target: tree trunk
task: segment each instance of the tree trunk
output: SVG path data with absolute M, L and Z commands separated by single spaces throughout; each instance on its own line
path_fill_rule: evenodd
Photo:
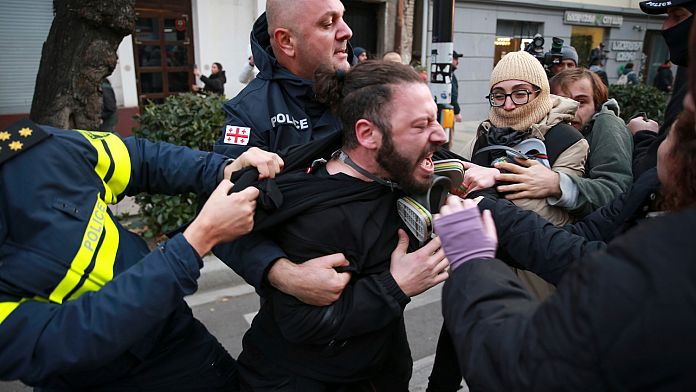
M 136 16 L 134 6 L 136 0 L 53 0 L 55 15 L 47 40 L 43 45 L 41 62 L 37 76 L 30 117 L 33 121 L 61 128 L 94 130 L 98 129 L 101 121 L 102 97 L 100 86 L 102 80 L 113 72 L 117 62 L 117 49 L 123 38 L 134 30 Z

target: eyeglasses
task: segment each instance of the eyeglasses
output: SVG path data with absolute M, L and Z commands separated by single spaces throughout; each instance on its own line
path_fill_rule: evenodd
M 511 93 L 507 94 L 500 92 L 492 93 L 485 97 L 489 102 L 492 107 L 499 107 L 504 106 L 508 96 L 514 104 L 519 105 L 523 105 L 529 103 L 529 96 L 542 90 L 538 89 L 533 91 L 523 90 L 516 90 Z

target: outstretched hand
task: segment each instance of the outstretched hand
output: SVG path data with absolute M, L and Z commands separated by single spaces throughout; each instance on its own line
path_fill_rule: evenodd
M 506 162 L 502 162 L 495 165 L 496 169 L 507 172 L 496 175 L 496 181 L 511 183 L 512 184 L 498 186 L 497 190 L 502 193 L 506 193 L 506 199 L 512 200 L 528 198 L 529 199 L 539 199 L 547 197 L 561 197 L 560 180 L 560 175 L 533 159 L 525 159 L 515 158 L 518 164 Z

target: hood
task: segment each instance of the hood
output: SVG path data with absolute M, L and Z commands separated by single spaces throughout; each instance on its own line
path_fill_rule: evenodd
M 618 101 L 615 100 L 617 99 L 611 98 L 606 102 L 604 103 L 600 109 L 600 110 L 595 116 L 604 112 L 604 113 L 609 112 L 613 113 L 615 116 L 620 117 L 620 107 Z
M 226 75 L 224 69 L 216 74 L 211 74 L 209 78 L 212 79 L 221 79 L 222 83 L 226 83 Z
M 544 140 L 544 136 L 550 128 L 562 122 L 569 123 L 575 116 L 579 103 L 569 98 L 559 96 L 551 94 L 550 96 L 553 104 L 552 108 L 548 115 L 538 123 L 531 126 L 530 131 L 531 136 Z
M 257 78 L 272 80 L 271 79 L 277 80 L 282 79 L 291 80 L 299 82 L 303 81 L 311 83 L 311 81 L 307 81 L 296 76 L 279 64 L 272 51 L 268 29 L 268 25 L 265 11 L 254 23 L 250 37 L 251 48 L 254 58 L 254 62 L 259 71 Z M 348 64 L 352 64 L 353 60 L 353 49 L 349 41 L 347 44 Z

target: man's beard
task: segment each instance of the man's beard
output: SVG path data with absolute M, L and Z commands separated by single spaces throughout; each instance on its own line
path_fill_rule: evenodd
M 421 163 L 429 151 L 427 152 L 414 163 L 413 160 L 401 155 L 395 148 L 390 132 L 385 131 L 382 140 L 382 145 L 377 152 L 377 161 L 379 165 L 389 173 L 391 180 L 397 182 L 405 193 L 412 195 L 425 194 L 430 187 L 432 182 L 432 175 L 425 181 L 419 181 L 413 174 L 415 170 Z

